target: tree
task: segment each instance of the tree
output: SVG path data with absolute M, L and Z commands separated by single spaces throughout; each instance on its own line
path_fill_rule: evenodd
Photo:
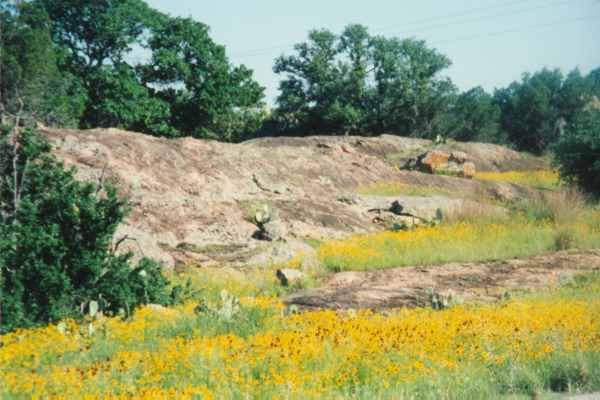
M 460 94 L 456 99 L 448 113 L 450 121 L 447 127 L 446 135 L 460 141 L 473 141 L 503 143 L 500 131 L 500 109 L 498 105 L 494 103 L 494 98 L 479 86 Z
M 338 55 L 337 44 L 337 37 L 332 33 L 326 30 L 317 30 L 309 32 L 309 42 L 295 45 L 297 56 L 281 57 L 275 61 L 274 72 L 279 74 L 286 73 L 287 77 L 280 84 L 279 88 L 281 93 L 277 100 L 278 106 L 277 112 L 283 129 L 294 132 L 305 129 L 311 132 L 333 133 L 339 126 L 330 124 L 331 120 L 339 119 L 339 112 L 331 112 L 335 102 L 341 96 L 343 81 L 342 72 L 335 61 Z
M 52 22 L 52 33 L 54 43 L 64 50 L 64 58 L 61 62 L 73 73 L 83 78 L 89 86 L 93 72 L 108 64 L 120 64 L 124 62 L 127 54 L 131 52 L 133 44 L 140 44 L 143 33 L 166 17 L 151 8 L 142 0 L 37 0 L 33 3 L 40 5 L 48 14 Z
M 92 73 L 91 78 L 94 83 L 89 95 L 89 101 L 82 120 L 81 125 L 86 128 L 101 127 L 121 127 L 135 131 L 152 133 L 152 134 L 170 137 L 178 136 L 183 134 L 170 125 L 171 111 L 170 104 L 154 95 L 153 90 L 140 83 L 135 70 L 125 63 L 109 66 L 103 66 Z
M 447 107 L 448 100 L 455 89 L 448 79 L 439 77 L 439 73 L 450 65 L 450 61 L 444 56 L 426 46 L 425 42 L 411 39 L 401 40 L 370 36 L 366 28 L 360 25 L 350 25 L 338 36 L 327 30 L 316 30 L 309 33 L 308 41 L 296 45 L 294 55 L 280 57 L 275 61 L 274 72 L 286 75 L 279 85 L 281 93 L 277 100 L 278 107 L 276 116 L 283 130 L 298 133 L 378 133 L 395 131 L 415 136 L 433 136 L 433 120 Z
M 501 110 L 501 127 L 507 134 L 510 141 L 520 150 L 530 151 L 538 154 L 544 152 L 549 145 L 557 140 L 565 125 L 571 121 L 590 101 L 590 94 L 584 78 L 580 74 L 578 70 L 573 71 L 565 78 L 559 70 L 552 70 L 544 69 L 534 74 L 524 74 L 521 82 L 513 82 L 509 87 L 496 91 L 495 99 Z
M 264 90 L 252 77 L 252 71 L 243 66 L 232 67 L 225 54 L 225 48 L 213 42 L 209 35 L 207 26 L 188 18 L 172 18 L 155 28 L 149 41 L 148 47 L 152 54 L 150 62 L 137 68 L 144 85 L 152 89 L 157 98 L 171 106 L 170 124 L 176 131 L 198 137 L 209 137 L 233 140 L 247 129 L 257 129 L 254 119 L 262 111 Z
M 44 11 L 24 2 L 18 6 L 3 0 L 0 4 L 0 53 L 0 68 L 3 73 L 0 76 L 0 103 L 5 111 L 14 113 L 19 106 L 17 99 L 23 100 L 25 112 L 48 125 L 76 126 L 82 114 L 86 95 L 80 81 L 68 72 L 61 72 L 57 65 L 58 55 L 54 48 L 50 34 L 50 20 Z
M 58 64 L 80 78 L 88 94 L 84 113 L 80 125 L 84 127 L 119 127 L 162 136 L 175 137 L 188 135 L 234 141 L 249 131 L 257 130 L 264 116 L 263 89 L 252 77 L 252 71 L 243 66 L 232 66 L 226 56 L 224 47 L 213 42 L 209 35 L 207 26 L 188 18 L 172 18 L 151 8 L 142 0 L 35 0 L 34 4 L 46 11 L 51 19 L 52 37 L 62 54 Z M 149 57 L 148 61 L 134 63 L 130 54 L 136 49 L 145 49 Z
M 409 39 L 401 40 L 378 37 L 373 40 L 373 64 L 375 87 L 374 97 L 372 101 L 373 107 L 376 111 L 373 123 L 375 132 L 398 132 L 409 136 L 433 138 L 439 133 L 435 131 L 435 122 L 440 115 L 446 112 L 450 103 L 456 92 L 456 88 L 448 78 L 438 75 L 452 64 L 449 59 L 435 50 L 427 47 L 424 41 Z
M 50 145 L 30 128 L 23 128 L 19 115 L 10 127 L 4 126 L 0 133 L 0 334 L 17 328 L 57 321 L 63 318 L 81 315 L 81 310 L 91 301 L 96 301 L 106 313 L 116 313 L 120 308 L 130 311 L 139 304 L 167 302 L 168 298 L 165 289 L 167 281 L 161 274 L 159 265 L 146 258 L 133 267 L 130 262 L 131 254 L 115 255 L 113 245 L 113 236 L 118 225 L 127 213 L 126 201 L 117 197 L 115 189 L 105 185 L 100 186 L 76 181 L 73 169 L 66 169 L 50 155 Z
M 578 114 L 568 126 L 565 132 L 553 146 L 553 151 L 556 165 L 560 170 L 562 176 L 566 179 L 576 184 L 583 190 L 600 198 L 600 111 L 596 110 L 591 110 Z
M 600 67 L 599 67 L 591 71 L 590 72 L 586 78 L 589 88 L 593 95 L 600 99 Z

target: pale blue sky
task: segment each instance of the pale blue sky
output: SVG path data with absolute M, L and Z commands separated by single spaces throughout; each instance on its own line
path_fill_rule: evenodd
M 295 1 L 271 0 L 147 0 L 151 6 L 172 15 L 191 17 L 210 26 L 213 39 L 227 48 L 227 53 L 234 64 L 242 63 L 253 69 L 257 80 L 266 88 L 267 101 L 271 104 L 276 96 L 280 77 L 272 72 L 273 61 L 279 54 L 291 52 L 293 44 L 305 40 L 309 29 L 326 28 L 338 33 L 348 23 L 360 23 L 367 26 L 372 34 L 423 39 L 449 57 L 454 63 L 447 73 L 462 91 L 479 84 L 488 90 L 504 86 L 517 79 L 526 71 L 534 71 L 545 67 L 560 67 L 564 72 L 578 66 L 584 74 L 600 65 L 600 0 L 422 0 L 416 1 L 386 0 L 357 1 L 353 0 L 313 0 Z

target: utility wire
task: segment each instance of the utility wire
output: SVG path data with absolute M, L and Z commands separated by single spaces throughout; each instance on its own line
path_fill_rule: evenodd
M 550 4 L 545 4 L 530 8 L 496 14 L 492 14 L 461 21 L 455 21 L 451 23 L 440 24 L 407 30 L 394 33 L 395 34 L 407 34 L 452 26 L 460 24 L 476 22 L 492 18 L 521 14 L 539 10 L 540 9 L 548 8 L 567 4 L 572 2 L 563 0 L 554 2 Z M 254 57 L 272 54 L 275 50 L 281 50 L 292 49 L 294 45 L 286 44 L 288 45 L 279 45 L 250 51 L 245 53 L 233 54 L 232 57 Z M 498 8 L 499 4 L 494 7 L 480 8 L 464 12 L 463 13 L 418 20 L 404 24 L 401 26 L 412 25 L 429 21 L 453 18 L 471 14 L 476 12 L 493 8 Z M 385 28 L 374 30 L 378 33 L 384 32 L 394 27 L 389 26 Z M 524 2 L 521 1 L 517 2 L 512 2 L 501 4 L 505 6 Z
M 482 11 L 486 11 L 500 7 L 504 8 L 504 7 L 516 4 L 523 4 L 524 0 L 519 0 L 515 1 L 505 2 L 489 7 L 481 7 L 469 10 L 461 13 L 415 20 L 404 23 L 402 26 L 411 25 L 417 25 L 425 22 L 429 22 L 463 16 Z M 293 47 L 293 44 L 285 43 L 287 44 L 282 44 L 251 50 L 245 53 L 238 54 L 237 56 L 242 56 L 267 51 L 284 49 Z M 381 32 L 398 27 L 398 24 L 379 28 L 377 31 Z
M 473 9 L 459 13 L 422 19 L 408 22 L 402 24 L 401 26 L 412 25 L 419 25 L 417 24 L 432 22 L 440 20 L 449 19 L 460 17 L 479 12 L 480 11 L 488 11 L 492 9 L 499 8 L 503 8 L 516 4 L 522 4 L 525 2 L 521 0 L 522 1 L 509 1 L 498 4 L 488 7 L 481 7 Z M 401 25 L 396 24 L 378 29 L 379 32 L 384 32 L 396 28 Z
M 557 6 L 565 5 L 573 2 L 568 0 L 562 0 L 526 9 L 519 10 L 497 14 L 491 14 L 445 24 L 440 24 L 428 26 L 423 28 L 398 31 L 391 34 L 398 35 L 404 35 L 419 32 L 459 25 L 482 21 L 490 19 L 494 19 L 500 17 L 523 14 L 542 9 L 551 8 Z
M 563 25 L 581 21 L 586 20 L 600 19 L 600 15 L 593 15 L 591 16 L 581 17 L 564 20 L 557 20 L 549 23 L 532 25 L 521 28 L 516 28 L 476 35 L 462 37 L 439 42 L 435 42 L 435 45 L 445 44 L 478 39 L 483 38 L 498 36 L 506 34 L 515 33 L 534 30 L 541 28 L 545 28 L 559 25 Z

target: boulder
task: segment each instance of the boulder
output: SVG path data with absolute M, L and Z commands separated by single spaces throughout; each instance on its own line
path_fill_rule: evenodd
M 463 164 L 469 160 L 468 156 L 465 152 L 459 151 L 452 151 L 450 155 L 450 159 L 448 159 L 452 162 L 455 162 L 459 164 Z
M 430 173 L 434 173 L 438 170 L 446 168 L 448 164 L 450 157 L 448 153 L 442 151 L 436 150 L 432 150 L 420 156 L 418 164 L 423 171 Z
M 465 162 L 462 166 L 462 172 L 461 176 L 465 178 L 474 178 L 476 173 L 476 168 L 474 163 L 472 162 Z
M 287 233 L 287 230 L 284 224 L 279 221 L 271 221 L 265 224 L 264 223 L 261 233 L 263 239 L 270 241 L 278 241 L 283 240 Z
M 152 311 L 156 313 L 163 313 L 161 314 L 169 313 L 170 310 L 166 307 L 158 304 L 147 304 L 146 307 L 147 308 Z
M 507 292 L 535 289 L 560 285 L 561 276 L 567 274 L 576 275 L 600 270 L 600 250 L 579 251 L 571 250 L 531 257 L 476 263 L 454 263 L 430 266 L 408 266 L 382 270 L 358 272 L 349 271 L 337 273 L 323 280 L 323 286 L 319 288 L 312 288 L 291 294 L 283 302 L 288 306 L 295 306 L 302 310 L 321 309 L 376 309 L 427 306 L 432 306 L 432 299 L 441 308 L 465 302 L 495 301 L 504 297 Z
M 297 282 L 302 279 L 304 275 L 301 271 L 294 269 L 279 269 L 276 273 L 277 277 L 283 286 L 288 286 Z
M 397 200 L 396 200 L 391 204 L 390 211 L 393 213 L 397 215 L 402 215 L 402 214 L 404 210 L 404 206 Z

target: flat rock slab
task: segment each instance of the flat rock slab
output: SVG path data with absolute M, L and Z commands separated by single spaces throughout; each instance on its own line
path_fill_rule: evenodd
M 286 305 L 295 305 L 302 309 L 375 309 L 424 306 L 428 304 L 428 289 L 440 294 L 451 292 L 467 301 L 491 301 L 501 298 L 505 293 L 517 290 L 536 289 L 558 285 L 561 279 L 568 279 L 585 272 L 600 271 L 600 250 L 588 251 L 565 251 L 533 257 L 481 263 L 454 263 L 436 266 L 420 267 L 405 267 L 369 272 L 344 272 L 335 274 L 326 280 L 323 287 L 296 293 L 285 300 Z

